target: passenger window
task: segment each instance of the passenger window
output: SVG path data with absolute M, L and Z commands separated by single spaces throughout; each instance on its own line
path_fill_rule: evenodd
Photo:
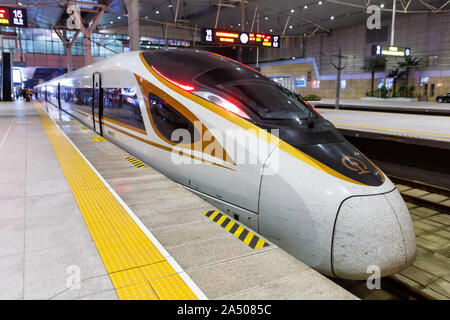
M 92 88 L 75 88 L 61 85 L 60 89 L 61 91 L 60 100 L 61 98 L 61 108 L 66 111 L 70 113 L 74 110 L 79 111 L 83 111 L 89 113 L 91 112 L 92 96 Z
M 144 130 L 145 128 L 143 121 L 143 119 L 135 89 L 133 88 L 103 88 L 103 116 L 110 119 L 136 128 Z
M 154 125 L 161 135 L 166 139 L 174 143 L 180 143 L 183 138 L 182 137 L 175 137 L 172 139 L 173 132 L 177 129 L 186 129 L 189 133 L 191 138 L 191 142 L 195 142 L 195 138 L 199 137 L 199 134 L 195 134 L 196 130 L 192 122 L 191 122 L 177 110 L 157 96 L 151 93 L 149 95 L 149 104 L 151 115 Z M 174 138 L 178 138 L 178 142 L 176 139 Z

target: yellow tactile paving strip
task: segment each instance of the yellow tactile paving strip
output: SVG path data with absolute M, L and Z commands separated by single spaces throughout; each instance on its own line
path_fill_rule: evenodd
M 194 293 L 168 262 L 140 228 L 106 186 L 56 125 L 45 112 L 39 104 L 35 103 L 43 125 L 67 180 L 108 273 L 120 299 L 165 299 L 169 300 L 178 299 L 198 299 Z

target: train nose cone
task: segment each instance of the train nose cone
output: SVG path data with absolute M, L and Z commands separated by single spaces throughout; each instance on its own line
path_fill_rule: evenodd
M 404 269 L 414 261 L 416 253 L 416 247 L 414 229 L 409 212 L 398 191 L 394 189 L 391 193 L 371 196 L 357 196 L 349 198 L 342 203 L 337 217 L 333 239 L 332 260 L 333 271 L 337 277 L 350 279 L 361 280 L 367 279 L 372 274 L 373 270 L 368 270 L 368 266 L 378 266 L 381 272 L 381 276 L 386 276 Z

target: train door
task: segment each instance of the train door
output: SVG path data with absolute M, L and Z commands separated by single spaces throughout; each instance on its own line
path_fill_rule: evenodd
M 57 95 L 58 107 L 61 111 L 61 104 L 60 100 L 61 96 L 61 90 L 60 92 L 61 88 L 60 84 L 58 81 L 57 91 Z
M 92 108 L 93 128 L 99 135 L 103 135 L 102 121 L 103 111 L 103 93 L 101 81 L 101 75 L 98 71 L 93 74 L 93 83 L 92 104 Z M 99 120 L 97 125 L 96 120 Z
M 424 84 L 424 95 L 426 98 L 427 101 L 428 99 L 428 84 Z

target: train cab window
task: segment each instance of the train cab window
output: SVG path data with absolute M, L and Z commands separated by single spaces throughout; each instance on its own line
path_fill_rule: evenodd
M 196 130 L 192 122 L 190 121 L 174 108 L 157 96 L 151 93 L 149 95 L 149 103 L 150 111 L 154 126 L 164 138 L 174 143 L 187 142 L 185 141 L 180 141 L 184 138 L 177 136 L 173 135 L 175 130 L 180 129 L 184 129 L 188 131 L 191 138 L 191 142 L 195 142 L 196 138 L 198 138 L 200 134 L 196 134 Z
M 108 119 L 119 122 L 132 127 L 144 130 L 145 128 L 141 111 L 135 88 L 103 88 L 103 116 L 107 121 Z

